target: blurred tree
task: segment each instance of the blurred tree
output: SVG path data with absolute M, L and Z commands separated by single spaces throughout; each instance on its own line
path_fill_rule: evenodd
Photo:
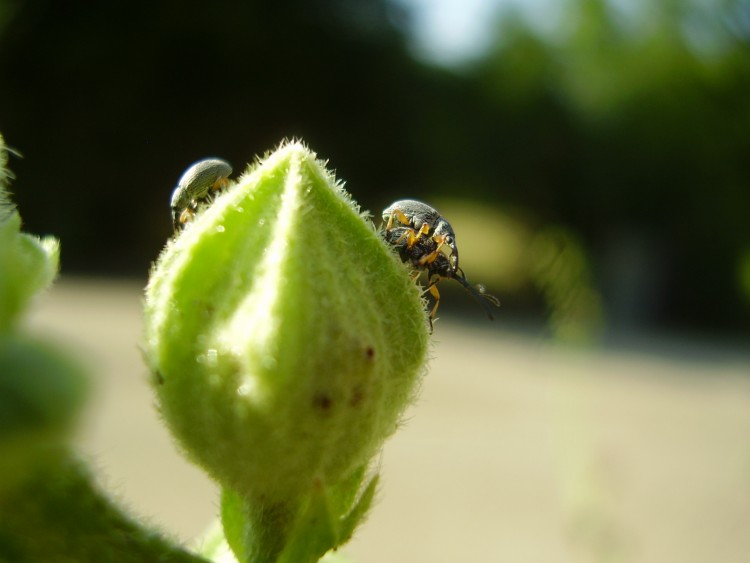
M 0 132 L 27 157 L 10 163 L 19 178 L 14 185 L 30 231 L 54 233 L 62 239 L 65 270 L 143 274 L 170 231 L 168 204 L 171 189 L 185 167 L 198 158 L 214 155 L 229 159 L 238 174 L 247 160 L 287 137 L 300 136 L 332 163 L 364 206 L 376 210 L 398 197 L 476 197 L 520 211 L 531 229 L 557 223 L 572 231 L 596 257 L 593 272 L 604 287 L 609 312 L 639 322 L 664 322 L 750 330 L 747 304 L 738 281 L 750 241 L 750 8 L 747 0 L 643 0 L 627 3 L 603 0 L 566 0 L 562 19 L 544 33 L 512 11 L 500 14 L 495 45 L 480 61 L 461 68 L 441 68 L 414 61 L 405 45 L 409 19 L 386 0 L 175 1 L 115 0 L 111 2 L 32 0 L 0 0 Z
M 706 3 L 665 1 L 644 3 L 629 16 L 604 0 L 569 0 L 567 16 L 554 34 L 542 36 L 518 18 L 502 18 L 495 49 L 470 72 L 495 107 L 485 114 L 489 121 L 470 138 L 484 158 L 477 161 L 485 192 L 494 190 L 508 200 L 538 212 L 541 221 L 559 220 L 578 229 L 599 256 L 598 265 L 614 266 L 603 258 L 629 247 L 618 266 L 599 273 L 610 289 L 620 287 L 617 280 L 607 280 L 608 275 L 628 274 L 636 286 L 624 308 L 649 305 L 645 320 L 748 328 L 748 310 L 743 305 L 735 274 L 750 237 L 750 95 L 750 27 L 740 34 L 726 24 L 747 2 L 717 2 L 705 29 L 697 31 Z M 655 301 L 637 291 L 639 287 L 659 293 Z M 633 267 L 645 270 L 631 276 Z

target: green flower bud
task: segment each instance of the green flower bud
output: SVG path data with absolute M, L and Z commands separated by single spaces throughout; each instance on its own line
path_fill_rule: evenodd
M 398 424 L 402 412 L 414 396 L 424 368 L 428 343 L 428 328 L 421 293 L 402 264 L 315 155 L 299 143 L 286 144 L 252 168 L 202 212 L 165 249 L 154 268 L 146 293 L 146 353 L 162 415 L 189 456 L 249 505 L 245 508 L 254 527 L 269 519 L 277 529 L 288 529 L 297 518 L 296 511 L 313 493 L 347 480 L 359 488 L 363 480 L 350 478 L 366 466 Z M 354 496 L 337 489 L 336 496 L 355 502 Z M 260 546 L 257 552 L 281 550 Z M 255 530 L 260 537 L 268 530 Z
M 66 437 L 85 395 L 85 380 L 81 369 L 63 353 L 47 343 L 25 336 L 17 330 L 17 322 L 33 297 L 47 287 L 57 274 L 59 251 L 58 242 L 52 238 L 41 239 L 21 232 L 21 219 L 11 202 L 6 185 L 12 176 L 6 168 L 7 152 L 0 135 L 0 460 L 0 498 L 27 478 L 34 467 L 44 466 Z
M 9 198 L 6 186 L 8 180 L 12 177 L 5 167 L 7 156 L 2 137 L 0 135 L 0 332 L 11 328 L 33 296 L 49 286 L 58 273 L 59 249 L 58 241 L 50 236 L 42 239 L 21 232 L 21 220 Z

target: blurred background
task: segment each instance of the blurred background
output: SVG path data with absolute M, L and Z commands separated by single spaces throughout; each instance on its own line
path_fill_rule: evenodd
M 501 294 L 506 315 L 555 309 L 552 267 L 579 271 L 596 295 L 579 296 L 567 305 L 567 314 L 588 318 L 604 312 L 613 325 L 749 333 L 750 324 L 750 4 L 745 0 L 358 0 L 57 2 L 50 0 L 0 0 L 0 128 L 9 144 L 25 156 L 10 163 L 18 178 L 14 188 L 28 231 L 54 234 L 63 240 L 63 272 L 143 277 L 170 232 L 168 201 L 178 177 L 193 160 L 212 155 L 224 157 L 240 172 L 251 160 L 290 136 L 302 138 L 344 178 L 355 199 L 376 214 L 393 200 L 412 196 L 433 203 L 455 226 L 467 275 Z
M 199 158 L 216 155 L 232 162 L 236 173 L 285 138 L 302 138 L 334 169 L 357 201 L 376 215 L 394 199 L 413 197 L 432 203 L 454 226 L 466 276 L 502 299 L 493 325 L 455 283 L 444 282 L 432 373 L 404 431 L 384 453 L 383 513 L 376 506 L 365 548 L 355 546 L 358 561 L 459 561 L 468 548 L 476 561 L 750 561 L 750 345 L 750 3 L 746 0 L 443 0 L 109 1 L 0 0 L 0 133 L 24 157 L 11 159 L 14 194 L 27 231 L 61 238 L 63 278 L 34 321 L 86 349 L 103 390 L 81 443 L 125 496 L 147 513 L 161 513 L 149 488 L 165 486 L 153 476 L 183 464 L 159 432 L 138 358 L 140 292 L 150 265 L 171 233 L 168 198 L 184 168 Z M 188 524 L 185 509 L 165 516 L 168 528 L 187 540 L 209 519 L 213 500 Z M 117 385 L 133 390 L 147 423 L 135 425 Z M 134 452 L 149 445 L 171 457 L 147 470 Z M 388 486 L 413 470 L 418 476 L 402 491 Z M 437 471 L 440 479 L 418 492 L 423 479 Z M 172 510 L 186 494 L 177 479 Z M 424 526 L 401 538 L 406 521 Z

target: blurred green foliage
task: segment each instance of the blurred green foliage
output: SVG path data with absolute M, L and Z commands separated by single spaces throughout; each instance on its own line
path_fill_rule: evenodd
M 17 199 L 31 231 L 48 230 L 64 240 L 68 270 L 142 274 L 169 234 L 168 199 L 174 183 L 188 163 L 208 155 L 225 156 L 239 171 L 248 159 L 284 137 L 301 136 L 330 160 L 363 206 L 377 211 L 400 197 L 477 199 L 518 215 L 516 221 L 532 233 L 549 225 L 564 225 L 592 259 L 590 276 L 602 290 L 608 314 L 624 321 L 750 330 L 744 271 L 750 231 L 750 4 L 745 0 L 672 0 L 646 1 L 566 0 L 557 24 L 546 23 L 545 32 L 510 11 L 499 15 L 494 46 L 481 58 L 460 68 L 440 68 L 414 59 L 408 49 L 409 16 L 384 0 L 187 1 L 55 2 L 51 0 L 0 0 L 0 130 L 27 158 L 15 162 Z M 485 280 L 503 286 L 501 275 Z

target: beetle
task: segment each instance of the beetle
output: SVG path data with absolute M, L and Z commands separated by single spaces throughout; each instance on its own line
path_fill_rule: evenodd
M 194 215 L 200 203 L 210 200 L 215 193 L 225 188 L 229 183 L 228 178 L 232 172 L 232 167 L 228 162 L 217 158 L 206 158 L 193 163 L 183 174 L 180 178 L 177 185 L 172 194 L 170 203 L 173 226 L 175 230 L 183 227 Z
M 469 283 L 459 265 L 459 255 L 454 231 L 450 224 L 437 210 L 420 201 L 407 199 L 394 202 L 382 212 L 382 218 L 384 222 L 383 234 L 386 241 L 396 248 L 402 261 L 409 264 L 416 272 L 416 278 L 423 271 L 427 272 L 427 289 L 436 301 L 428 316 L 431 328 L 440 302 L 440 294 L 437 288 L 437 283 L 445 278 L 453 279 L 460 283 L 484 309 L 487 316 L 490 320 L 494 319 L 488 303 L 498 307 L 500 303 L 497 298 L 484 292 L 483 286 L 474 286 Z

